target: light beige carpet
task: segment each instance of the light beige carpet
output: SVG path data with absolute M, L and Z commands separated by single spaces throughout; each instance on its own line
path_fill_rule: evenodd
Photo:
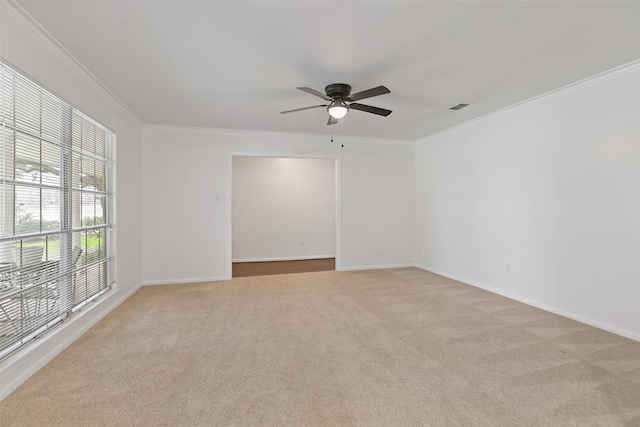
M 640 426 L 640 343 L 417 269 L 412 268 L 361 272 L 325 272 L 236 279 L 217 283 L 144 287 L 0 404 L 1 426 L 61 425 L 110 426 L 304 426 L 327 425 L 386 426 L 519 425 Z

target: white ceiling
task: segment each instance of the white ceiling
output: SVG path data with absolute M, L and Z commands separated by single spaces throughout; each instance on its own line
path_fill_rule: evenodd
M 17 2 L 147 124 L 154 124 L 317 134 L 329 132 L 326 110 L 320 108 L 281 116 L 280 111 L 324 103 L 320 99 L 295 89 L 303 85 L 323 91 L 325 85 L 338 82 L 351 84 L 354 92 L 380 85 L 388 86 L 392 93 L 361 102 L 393 110 L 387 118 L 352 110 L 343 122 L 333 127 L 334 131 L 352 136 L 415 140 L 615 67 L 640 59 L 640 2 L 444 1 L 439 2 L 233 1 L 28 1 Z M 462 101 L 472 106 L 455 113 L 442 111 Z

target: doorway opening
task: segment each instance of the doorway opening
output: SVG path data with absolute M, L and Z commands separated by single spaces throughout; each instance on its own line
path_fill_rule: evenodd
M 334 157 L 281 157 L 241 154 L 231 156 L 231 190 L 232 243 L 231 251 L 232 277 L 244 277 L 249 276 L 332 270 L 339 268 L 339 159 Z

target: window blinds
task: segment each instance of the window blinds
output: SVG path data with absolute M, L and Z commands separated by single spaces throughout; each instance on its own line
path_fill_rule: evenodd
M 113 171 L 114 165 L 115 134 L 5 64 L 0 63 L 0 117 L 2 124 L 0 155 L 0 359 L 69 316 L 110 289 L 114 281 Z

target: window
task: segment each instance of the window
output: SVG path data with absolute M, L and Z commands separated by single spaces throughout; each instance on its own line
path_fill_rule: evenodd
M 113 166 L 116 135 L 5 64 L 0 63 L 0 118 L 2 122 L 0 144 L 0 358 L 4 357 L 75 313 L 84 306 L 109 290 L 114 282 Z

